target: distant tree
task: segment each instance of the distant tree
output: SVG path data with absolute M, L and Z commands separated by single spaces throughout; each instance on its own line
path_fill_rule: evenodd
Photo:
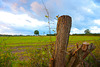
M 90 30 L 88 29 L 87 29 L 83 32 L 86 34 L 91 34 Z
M 39 35 L 39 31 L 37 30 L 35 30 L 34 33 L 35 35 Z

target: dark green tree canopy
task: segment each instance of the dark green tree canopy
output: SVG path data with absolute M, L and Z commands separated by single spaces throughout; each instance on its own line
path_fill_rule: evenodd
M 39 35 L 39 31 L 37 30 L 35 30 L 34 33 L 35 35 Z
M 90 30 L 88 29 L 87 29 L 83 32 L 86 34 L 91 34 Z

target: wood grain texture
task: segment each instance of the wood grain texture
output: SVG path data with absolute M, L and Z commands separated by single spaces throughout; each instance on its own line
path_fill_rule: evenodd
M 57 29 L 57 35 L 56 39 L 55 52 L 55 56 L 54 54 L 55 57 L 54 58 L 55 62 L 54 67 L 66 67 L 66 55 L 65 51 L 67 50 L 67 47 L 69 39 L 69 35 L 71 27 L 71 23 L 72 21 L 70 16 L 64 15 L 58 18 Z

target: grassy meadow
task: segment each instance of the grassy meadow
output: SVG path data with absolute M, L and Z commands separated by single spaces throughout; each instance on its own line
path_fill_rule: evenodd
M 9 37 L 0 37 L 0 67 L 19 67 L 17 66 L 22 67 L 48 67 L 49 63 L 49 60 L 52 56 L 52 51 L 53 49 L 51 44 L 53 44 L 51 43 L 55 44 L 56 38 L 56 36 L 51 36 L 51 38 L 50 40 L 50 36 L 13 36 Z M 100 60 L 100 36 L 70 36 L 69 38 L 69 42 L 68 49 L 70 49 L 74 48 L 76 43 L 81 44 L 83 43 L 81 42 L 87 41 L 85 42 L 94 43 L 96 47 L 96 48 L 93 52 L 93 53 L 96 57 L 96 58 Z M 92 63 L 93 63 L 92 59 L 91 62 Z
M 53 42 L 56 41 L 56 36 L 51 36 L 51 40 L 50 41 L 50 36 L 18 36 L 14 37 L 0 37 L 0 44 L 3 44 L 1 45 L 0 46 L 7 44 L 5 45 L 8 46 L 23 46 L 36 45 L 47 45 L 47 42 L 49 45 L 49 42 Z M 70 36 L 69 39 L 69 43 L 74 43 L 81 42 L 85 41 L 92 42 L 99 40 L 100 40 L 100 36 Z

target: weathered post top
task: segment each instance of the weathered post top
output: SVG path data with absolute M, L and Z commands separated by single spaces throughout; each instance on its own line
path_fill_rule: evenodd
M 57 35 L 56 39 L 55 52 L 55 57 L 54 58 L 55 62 L 54 66 L 57 67 L 65 67 L 66 65 L 66 55 L 65 51 L 66 53 L 68 43 L 69 37 L 71 26 L 71 21 L 72 23 L 71 17 L 67 15 L 62 15 L 64 16 L 60 16 L 58 19 L 57 28 Z
M 73 22 L 72 21 L 71 17 L 67 15 L 63 15 L 59 17 L 58 20 L 58 22 L 61 18 L 67 21 L 71 21 L 69 23 Z
M 66 23 L 71 23 L 72 21 L 71 17 L 67 15 L 63 15 L 58 18 L 58 22 L 62 19 L 69 22 Z M 62 22 L 63 22 L 63 21 L 62 20 Z
M 63 15 L 58 18 L 63 17 L 64 18 L 65 17 L 69 17 L 70 19 L 72 18 L 68 15 Z
M 57 28 L 57 32 L 59 28 L 58 28 L 61 23 L 62 26 L 62 24 L 69 28 L 71 28 L 71 24 L 72 20 L 70 16 L 66 15 L 63 15 L 58 18 Z M 65 30 L 68 32 L 66 28 Z M 69 32 L 70 34 L 70 31 Z M 58 35 L 58 32 L 57 33 Z

